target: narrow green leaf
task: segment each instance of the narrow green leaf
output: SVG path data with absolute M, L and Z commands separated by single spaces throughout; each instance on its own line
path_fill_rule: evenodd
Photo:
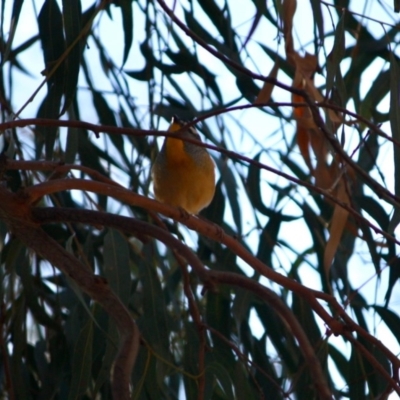
M 340 64 L 344 56 L 345 52 L 345 37 L 344 33 L 345 25 L 345 11 L 343 14 L 336 27 L 334 42 L 333 48 L 327 59 L 327 65 L 326 92 L 329 94 L 333 87 L 335 78 L 336 77 L 340 67 Z
M 249 291 L 241 288 L 236 288 L 235 291 L 236 292 L 234 300 L 232 304 L 232 314 L 236 321 L 237 326 L 240 326 L 240 324 L 248 319 L 250 313 L 251 307 L 250 307 L 253 296 Z
M 228 399 L 234 399 L 235 397 L 233 391 L 233 381 L 229 373 L 219 362 L 212 361 L 206 365 L 206 381 L 210 381 L 210 383 L 215 382 L 220 386 L 223 391 L 223 396 Z M 209 387 L 213 387 L 210 384 Z
M 212 327 L 228 339 L 231 337 L 230 328 L 234 322 L 231 317 L 230 306 L 231 305 L 227 293 L 221 290 L 218 294 L 207 292 L 206 323 Z M 212 340 L 212 351 L 210 354 L 206 354 L 207 359 L 207 363 L 214 361 L 220 364 L 232 374 L 235 361 L 232 350 L 228 344 L 217 335 L 211 334 Z
M 118 231 L 110 229 L 104 239 L 104 274 L 110 286 L 125 305 L 127 305 L 129 301 L 131 284 L 129 247 L 127 243 L 127 239 Z
M 272 211 L 264 205 L 261 194 L 261 171 L 259 167 L 254 164 L 250 164 L 248 169 L 247 184 L 247 191 L 251 202 L 254 207 L 260 212 L 265 215 L 270 216 Z M 255 161 L 259 162 L 262 152 L 259 152 L 254 158 Z
M 340 68 L 338 68 L 336 74 L 335 86 L 333 94 L 333 101 L 334 101 L 340 106 L 344 108 L 346 107 L 348 96 L 346 85 Z
M 312 310 L 308 302 L 304 298 L 297 295 L 298 294 L 293 294 L 293 298 L 292 309 L 295 316 L 302 326 L 307 336 L 311 343 L 318 343 L 321 339 L 321 333 L 317 323 L 316 322 L 315 315 Z
M 31 273 L 27 250 L 18 240 L 13 243 L 15 247 L 15 269 L 21 280 L 24 290 L 24 294 L 26 299 L 26 303 L 36 320 L 43 325 L 57 331 L 60 331 L 60 326 L 48 315 L 43 306 L 40 305 L 38 299 L 39 299 L 35 284 Z
M 79 146 L 79 136 L 80 138 L 79 130 L 75 128 L 68 128 L 67 135 L 66 147 L 65 152 L 65 162 L 66 164 L 75 162 Z
M 115 5 L 119 5 L 121 9 L 121 14 L 123 26 L 124 36 L 124 51 L 123 60 L 122 64 L 124 65 L 127 60 L 132 44 L 133 40 L 133 9 L 132 0 L 118 0 Z
M 281 380 L 277 375 L 274 364 L 274 360 L 270 358 L 265 350 L 266 344 L 266 336 L 262 336 L 259 340 L 254 340 L 254 347 L 252 353 L 253 353 L 254 361 L 258 366 L 254 373 L 254 378 L 250 376 L 249 379 L 251 383 L 253 379 L 256 379 L 255 389 L 258 396 L 253 398 L 260 398 L 260 390 L 268 400 L 280 400 L 284 399 L 284 394 L 282 389 L 280 389 L 281 385 Z M 287 367 L 284 356 L 282 359 L 284 368 Z M 284 337 L 281 342 L 285 342 Z
M 82 17 L 81 0 L 62 0 L 63 8 L 63 17 L 66 41 L 66 48 L 73 46 L 66 59 L 65 93 L 65 100 L 61 114 L 63 114 L 69 107 L 75 95 L 77 87 L 82 51 L 82 40 L 76 41 L 82 33 L 81 30 L 82 29 L 81 22 Z
M 362 209 L 370 215 L 379 225 L 385 232 L 388 229 L 389 223 L 389 216 L 384 209 L 379 201 L 369 196 L 357 196 L 355 199 L 360 207 Z
M 184 67 L 186 72 L 192 72 L 200 77 L 206 86 L 210 87 L 221 104 L 223 102 L 222 97 L 219 86 L 216 81 L 216 76 L 212 73 L 203 65 L 199 61 L 196 55 L 191 53 L 186 49 L 177 52 L 173 52 L 170 50 L 166 50 L 166 53 L 171 60 L 180 68 Z M 161 69 L 159 63 L 157 63 L 157 67 Z
M 371 394 L 375 398 L 382 398 L 382 395 L 385 396 L 387 395 L 387 387 L 388 383 L 386 378 L 382 374 L 378 372 L 373 364 L 368 363 L 369 365 L 368 383 Z M 373 346 L 371 349 L 372 356 L 374 357 L 374 360 L 381 364 L 381 365 L 389 376 L 392 372 L 391 364 L 388 359 L 380 350 Z
M 199 335 L 196 327 L 193 322 L 185 321 L 185 330 L 186 338 L 184 346 L 184 350 L 183 365 L 186 371 L 191 374 L 195 376 L 199 373 L 198 368 L 199 342 Z M 187 374 L 183 374 L 183 380 L 185 389 L 186 399 L 195 399 L 198 393 L 196 380 Z
M 312 239 L 312 248 L 317 258 L 317 264 L 316 266 L 320 273 L 321 277 L 323 277 L 322 282 L 324 286 L 324 290 L 329 291 L 325 277 L 325 273 L 323 269 L 323 264 L 324 254 L 326 243 L 325 236 L 324 227 L 320 218 L 312 208 L 305 202 L 301 206 L 303 209 L 304 220 L 306 224 Z
M 219 50 L 223 53 L 226 53 L 226 49 L 224 45 L 215 38 L 205 27 L 193 13 L 186 10 L 184 10 L 185 20 L 188 27 L 192 31 L 205 40 L 205 41 Z
M 153 68 L 149 67 L 147 63 L 142 69 L 137 71 L 135 70 L 125 70 L 124 73 L 125 73 L 132 78 L 136 80 L 147 82 L 151 80 L 153 77 Z
M 226 45 L 229 50 L 229 54 L 231 58 L 237 58 L 238 50 L 235 40 L 235 33 L 230 23 L 229 14 L 229 10 L 226 2 L 225 5 L 225 10 L 222 11 L 214 0 L 198 0 L 199 5 L 203 8 L 204 11 L 213 23 L 224 40 L 225 47 Z
M 214 197 L 210 205 L 205 209 L 201 211 L 201 215 L 210 220 L 214 223 L 218 225 L 222 225 L 225 209 L 225 197 L 222 191 L 222 181 L 220 178 L 217 183 Z
M 377 134 L 369 130 L 366 135 L 362 146 L 359 153 L 359 157 L 357 163 L 364 171 L 368 172 L 376 165 L 376 161 L 378 156 L 380 147 L 379 145 L 378 138 Z
M 325 34 L 324 29 L 324 22 L 322 10 L 322 5 L 320 1 L 318 0 L 311 0 L 312 13 L 314 20 L 314 32 L 315 42 L 318 36 L 318 42 L 315 47 L 318 48 L 324 45 Z
M 88 319 L 86 323 L 80 332 L 75 346 L 73 356 L 72 355 L 71 368 L 72 374 L 69 393 L 68 400 L 72 400 L 79 399 L 86 391 L 91 379 L 92 357 L 93 335 L 93 324 L 91 319 Z
M 237 183 L 231 169 L 226 164 L 224 168 L 220 168 L 221 178 L 223 182 L 227 192 L 227 196 L 232 210 L 233 218 L 235 222 L 238 232 L 239 237 L 242 231 L 242 217 L 241 213 L 242 207 L 240 207 L 238 197 L 238 190 Z
M 389 69 L 380 73 L 379 73 L 377 77 L 373 80 L 372 84 L 369 90 L 365 96 L 361 104 L 360 110 L 360 114 L 365 118 L 370 119 L 377 106 L 388 93 L 390 89 L 390 71 Z M 371 135 L 376 135 L 376 133 L 372 132 Z
M 352 346 L 351 355 L 350 360 L 348 364 L 348 374 L 349 394 L 349 398 L 353 400 L 361 400 L 365 399 L 365 372 L 362 358 L 356 347 Z
M 13 5 L 13 7 L 11 17 L 11 21 L 10 30 L 8 34 L 8 38 L 3 51 L 2 56 L 2 60 L 1 65 L 2 67 L 5 63 L 5 62 L 9 60 L 9 57 L 13 41 L 18 24 L 19 18 L 24 0 L 14 0 Z M 1 6 L 4 7 L 4 4 Z
M 51 392 L 51 385 L 49 377 L 50 377 L 50 370 L 51 366 L 49 360 L 48 361 L 49 355 L 46 340 L 42 339 L 43 340 L 37 340 L 34 347 L 33 352 L 35 363 L 38 372 L 42 382 L 41 390 L 41 394 L 47 393 Z
M 267 223 L 263 229 L 259 237 L 259 243 L 257 253 L 257 258 L 267 265 L 272 267 L 272 255 L 275 247 L 277 243 L 277 240 L 282 221 L 280 213 L 273 213 L 270 217 Z
M 398 62 L 393 53 L 391 51 L 390 56 L 390 125 L 392 133 L 392 136 L 395 142 L 400 142 L 400 101 L 400 71 Z M 394 193 L 396 196 L 400 196 L 400 147 L 395 143 L 393 143 L 394 169 Z M 400 209 L 396 206 L 389 225 L 389 232 L 393 232 L 400 221 Z
M 141 332 L 145 340 L 149 342 L 152 347 L 158 352 L 161 357 L 168 360 L 170 356 L 169 353 L 169 337 L 170 331 L 168 321 L 167 310 L 161 285 L 160 278 L 153 265 L 146 263 L 139 264 L 143 295 L 143 312 L 141 316 L 137 321 Z M 148 260 L 153 258 L 150 246 L 145 246 L 143 249 L 143 255 L 145 258 L 147 253 Z
M 226 296 L 223 292 L 218 294 L 212 293 L 210 290 L 207 294 L 207 302 L 206 319 L 208 324 L 217 330 L 221 333 L 229 336 L 230 314 L 230 302 Z M 225 342 L 221 342 L 222 345 L 226 346 Z
M 63 93 L 63 86 L 60 84 L 54 84 L 49 89 L 48 93 L 40 106 L 37 114 L 37 118 L 58 119 L 60 112 L 61 101 Z M 50 160 L 53 158 L 54 148 L 58 131 L 58 127 L 54 126 L 44 126 L 38 125 L 36 128 L 35 142 L 36 146 L 36 159 L 42 158 L 42 153 L 43 144 L 45 147 L 46 160 Z
M 254 80 L 246 74 L 242 73 L 236 73 L 237 77 L 236 80 L 236 84 L 238 89 L 241 93 L 245 99 L 252 103 L 254 103 L 254 102 L 258 95 L 260 91 L 260 87 L 259 86 L 255 84 Z
M 101 93 L 93 90 L 93 102 L 99 118 L 102 125 L 118 126 L 116 119 L 115 115 L 113 111 L 109 106 L 105 99 Z M 117 149 L 119 154 L 124 160 L 127 165 L 130 165 L 130 160 L 128 160 L 125 153 L 124 144 L 124 140 L 122 135 L 112 134 L 108 136 L 111 141 Z
M 63 18 L 60 9 L 56 0 L 46 0 L 39 14 L 38 19 L 40 40 L 41 40 L 45 64 L 46 72 L 50 72 L 56 62 L 62 55 L 65 49 L 65 45 L 63 29 Z M 63 86 L 64 72 L 64 63 L 58 67 L 58 69 L 55 74 L 49 78 L 48 85 L 54 83 Z
M 95 393 L 99 392 L 106 383 L 112 381 L 110 380 L 112 369 L 112 365 L 118 350 L 117 344 L 119 340 L 119 336 L 118 331 L 114 322 L 111 318 L 108 318 L 108 323 L 107 340 L 105 348 L 101 348 L 101 352 L 99 352 L 98 356 L 100 360 L 101 366 L 97 376 L 94 388 Z M 93 341 L 94 349 L 96 349 L 95 345 L 99 344 Z M 104 337 L 104 333 L 102 331 L 100 336 Z M 95 355 L 93 354 L 93 360 Z
M 292 336 L 287 327 L 278 316 L 276 312 L 270 307 L 265 304 L 254 303 L 254 306 L 258 316 L 266 332 L 266 334 L 279 354 L 285 367 L 293 374 L 297 369 L 298 360 L 300 353 L 298 348 Z
M 44 58 L 46 75 L 51 71 L 65 50 L 65 46 L 62 15 L 57 2 L 54 0 L 46 0 L 39 14 L 38 20 L 39 28 L 39 34 L 42 46 Z M 61 101 L 64 91 L 65 63 L 62 63 L 51 77 L 50 75 L 47 82 L 48 90 L 47 95 L 38 110 L 37 117 L 42 118 L 55 119 L 59 117 L 60 111 Z M 43 143 L 45 145 L 46 159 L 52 159 L 57 132 L 57 127 L 47 126 L 46 127 L 36 126 L 37 134 L 35 135 L 36 145 L 36 158 L 40 158 Z
M 344 355 L 344 354 L 340 352 L 337 348 L 331 345 L 330 344 L 328 348 L 329 354 L 336 366 L 341 376 L 345 381 L 348 377 L 347 372 L 348 374 L 348 361 Z M 349 386 L 349 382 L 347 382 L 348 384 Z
M 11 66 L 29 76 L 31 75 L 30 71 L 29 70 L 26 66 L 28 64 L 21 64 L 21 63 L 18 58 L 17 58 L 19 54 L 24 54 L 24 50 L 25 51 L 39 40 L 39 35 L 34 35 L 34 36 L 28 39 L 20 45 L 10 51 L 8 56 Z M 5 59 L 4 57 L 4 61 L 6 61 Z
M 378 314 L 382 319 L 392 333 L 399 343 L 400 343 L 400 319 L 398 315 L 392 311 L 387 308 L 376 305 L 372 305 L 374 306 L 371 306 Z
M 13 316 L 11 330 L 12 340 L 10 344 L 12 347 L 12 352 L 10 359 L 10 369 L 13 387 L 15 391 L 15 399 L 29 399 L 27 382 L 29 378 L 28 377 L 26 367 L 24 361 L 24 355 L 26 351 L 27 343 L 26 334 L 27 336 L 26 327 L 26 309 L 25 300 L 23 295 L 14 301 L 13 308 Z
M 294 173 L 296 177 L 300 179 L 305 181 L 309 179 L 308 174 L 304 172 L 302 168 L 287 155 L 280 153 L 280 158 L 285 165 Z M 276 186 L 271 186 L 276 190 L 277 190 Z
M 94 106 L 97 112 L 101 124 L 106 125 L 117 126 L 117 124 L 114 112 L 111 109 L 103 96 L 100 92 L 94 91 L 92 92 Z M 110 135 L 113 136 L 118 136 L 116 135 Z
M 370 250 L 371 259 L 374 265 L 376 273 L 379 275 L 381 271 L 381 264 L 380 266 L 381 257 L 377 250 L 377 246 L 376 241 L 372 233 L 372 229 L 364 222 L 360 224 L 360 229 L 362 230 L 363 238 L 367 244 L 368 246 L 369 252 Z
M 88 132 L 80 129 L 79 130 L 78 155 L 80 160 L 83 165 L 90 167 L 106 176 L 107 176 L 107 172 L 103 166 L 101 162 L 103 157 L 109 164 L 113 165 L 115 164 L 114 160 L 101 150 L 93 143 L 89 140 L 88 136 Z
M 294 78 L 295 70 L 293 66 L 289 63 L 287 59 L 276 53 L 276 51 L 272 50 L 268 47 L 266 46 L 262 43 L 258 43 L 258 44 L 261 48 L 268 56 L 273 62 L 278 64 L 281 71 L 285 72 L 285 74 L 289 77 L 293 79 Z

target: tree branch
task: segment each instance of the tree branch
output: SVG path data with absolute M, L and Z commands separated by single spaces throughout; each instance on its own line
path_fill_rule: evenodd
M 292 312 L 279 297 L 276 293 L 257 282 L 246 277 L 233 273 L 207 270 L 193 252 L 185 245 L 168 232 L 160 228 L 145 222 L 126 217 L 88 210 L 80 210 L 60 208 L 36 208 L 31 211 L 38 222 L 73 222 L 107 226 L 134 234 L 137 232 L 154 237 L 183 256 L 203 282 L 207 288 L 212 289 L 216 282 L 232 285 L 249 290 L 260 297 L 275 310 L 291 331 L 299 343 L 299 349 L 306 360 L 315 384 L 320 399 L 330 400 L 332 397 L 319 361 L 303 329 Z
M 106 282 L 102 277 L 97 276 L 87 269 L 85 265 L 62 247 L 42 230 L 38 223 L 34 221 L 26 197 L 12 193 L 0 185 L 0 218 L 5 222 L 12 233 L 28 247 L 47 260 L 76 282 L 78 286 L 94 300 L 98 302 L 115 321 L 120 335 L 120 347 L 114 363 L 113 386 L 113 395 L 115 399 L 130 400 L 129 388 L 131 372 L 136 359 L 139 347 L 139 331 L 129 312 L 120 300 L 112 291 Z

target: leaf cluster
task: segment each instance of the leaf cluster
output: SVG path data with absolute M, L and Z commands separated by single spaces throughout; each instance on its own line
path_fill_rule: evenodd
M 199 0 L 170 5 L 163 1 L 124 0 L 92 2 L 85 10 L 80 0 L 44 0 L 30 16 L 38 31 L 22 34 L 27 15 L 26 2 L 14 0 L 8 12 L 0 15 L 0 45 L 2 52 L 0 79 L 1 124 L 0 193 L 0 358 L 0 394 L 11 399 L 179 399 L 240 399 L 385 398 L 392 392 L 400 393 L 397 358 L 400 318 L 392 306 L 398 294 L 399 261 L 395 231 L 399 220 L 400 191 L 399 58 L 396 49 L 399 25 L 380 24 L 349 1 L 309 1 L 311 41 L 305 40 L 300 2 L 247 0 L 239 7 L 234 1 Z M 174 114 L 196 123 L 215 162 L 217 174 L 216 191 L 212 204 L 198 218 L 152 200 L 150 168 L 157 151 L 157 143 Z M 245 8 L 251 15 L 243 24 Z

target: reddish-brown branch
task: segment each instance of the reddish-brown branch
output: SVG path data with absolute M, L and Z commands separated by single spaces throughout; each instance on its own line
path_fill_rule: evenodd
M 314 380 L 320 399 L 331 399 L 331 395 L 318 359 L 303 329 L 292 312 L 280 298 L 277 294 L 252 279 L 233 273 L 207 270 L 190 249 L 168 232 L 146 222 L 125 217 L 87 210 L 61 209 L 50 208 L 44 209 L 39 208 L 31 210 L 33 215 L 40 223 L 61 221 L 76 222 L 102 225 L 133 233 L 138 232 L 156 238 L 185 258 L 199 277 L 210 290 L 216 283 L 220 283 L 232 285 L 249 290 L 260 297 L 275 310 L 285 323 L 299 343 L 299 348 L 306 360 Z
M 304 93 L 304 98 L 309 106 L 315 123 L 340 158 L 340 160 L 356 171 L 362 178 L 366 184 L 370 186 L 375 193 L 386 200 L 387 202 L 396 207 L 400 207 L 399 201 L 399 197 L 394 194 L 370 177 L 366 171 L 356 163 L 352 159 L 344 150 L 340 144 L 336 136 L 331 132 L 328 129 L 313 101 L 307 93 Z
M 310 289 L 287 277 L 278 273 L 264 264 L 250 253 L 235 239 L 227 234 L 218 226 L 205 220 L 184 213 L 180 210 L 139 195 L 123 188 L 110 186 L 95 182 L 78 180 L 67 180 L 69 189 L 87 190 L 113 197 L 128 204 L 140 206 L 148 209 L 152 211 L 159 212 L 184 224 L 190 229 L 194 230 L 201 234 L 221 243 L 225 245 L 233 252 L 247 263 L 259 273 L 264 276 L 289 290 L 294 292 L 306 300 L 314 310 L 332 331 L 336 335 L 341 335 L 344 329 L 357 331 L 372 343 L 373 342 L 390 360 L 395 368 L 400 368 L 400 361 L 380 342 L 366 332 L 348 316 L 334 297 L 322 292 Z M 338 320 L 327 313 L 324 307 L 319 303 L 317 299 L 322 299 L 330 304 L 336 309 L 338 317 L 342 318 L 346 324 L 344 325 Z M 45 186 L 40 188 L 39 193 L 53 188 L 50 181 L 37 186 Z M 58 183 L 55 187 L 59 187 Z
M 142 136 L 146 136 L 150 134 L 157 135 L 157 131 L 159 136 L 166 135 L 168 132 L 154 130 L 154 131 L 130 128 L 123 128 L 114 126 L 94 124 L 82 121 L 70 120 L 62 120 L 39 118 L 29 118 L 31 119 L 14 120 L 0 123 L 0 131 L 17 127 L 25 127 L 31 125 L 74 128 L 78 128 L 88 130 L 93 132 L 97 135 L 102 132 L 114 134 L 122 134 L 127 133 L 131 135 Z
M 299 347 L 307 361 L 308 368 L 310 368 L 310 372 L 313 377 L 315 385 L 321 399 L 331 399 L 331 393 L 329 389 L 324 374 L 321 375 L 319 370 L 313 370 L 310 363 L 321 365 L 313 348 L 310 343 L 303 329 L 294 314 L 275 292 L 244 276 L 228 272 L 214 271 L 210 271 L 209 276 L 219 283 L 231 285 L 249 290 L 261 298 L 275 310 L 285 323 L 288 328 L 299 343 Z
M 350 205 L 340 201 L 328 191 L 318 187 L 309 182 L 304 181 L 255 160 L 232 151 L 227 150 L 220 147 L 197 141 L 196 139 L 184 138 L 187 141 L 227 155 L 229 158 L 243 161 L 273 173 L 287 180 L 307 188 L 309 190 L 319 194 L 339 205 L 350 213 L 356 220 L 364 222 L 373 230 L 377 233 L 382 235 L 388 240 L 400 245 L 400 242 L 394 236 L 379 228 L 356 211 Z M 12 121 L 0 124 L 0 129 L 7 129 L 12 126 L 23 126 L 31 124 L 34 120 L 38 124 L 55 124 L 58 126 L 73 126 L 77 127 L 80 123 L 84 127 L 98 133 L 101 132 L 107 132 L 115 134 L 119 134 L 139 136 L 148 135 L 163 136 L 167 135 L 174 137 L 181 138 L 180 131 L 172 132 L 132 129 L 107 126 L 101 126 L 79 121 L 70 121 L 35 119 L 30 120 Z M 336 139 L 332 139 L 338 147 L 340 154 L 345 154 L 347 163 L 362 174 L 364 180 L 379 194 L 392 204 L 400 207 L 400 198 L 389 191 L 366 174 L 344 151 L 340 146 Z M 13 168 L 15 168 L 18 161 L 14 161 Z M 327 131 L 326 135 L 331 135 Z
M 129 388 L 131 371 L 139 349 L 139 331 L 129 312 L 110 288 L 103 278 L 95 275 L 90 271 L 78 259 L 68 252 L 42 230 L 40 226 L 33 220 L 30 207 L 26 197 L 9 192 L 5 187 L 0 186 L 0 219 L 4 221 L 12 233 L 28 247 L 51 263 L 76 282 L 78 286 L 94 300 L 98 302 L 115 321 L 120 334 L 120 347 L 114 363 L 113 384 L 113 395 L 115 399 L 130 400 Z
M 234 351 L 238 358 L 242 359 L 246 364 L 250 365 L 259 371 L 263 375 L 264 375 L 266 379 L 270 381 L 273 386 L 275 386 L 277 392 L 279 392 L 284 396 L 286 394 L 281 386 L 279 386 L 275 380 L 254 361 L 250 359 L 237 347 L 235 343 L 228 339 L 220 332 L 214 328 L 208 325 L 205 325 L 205 329 L 206 329 L 223 341 Z M 252 372 L 247 367 L 249 375 L 253 377 L 253 381 L 261 394 L 262 390 L 259 384 L 255 379 Z
M 249 252 L 234 238 L 224 233 L 222 229 L 216 225 L 183 212 L 179 209 L 175 208 L 143 196 L 139 195 L 121 187 L 117 187 L 98 182 L 76 179 L 69 179 L 65 180 L 56 180 L 47 182 L 25 189 L 24 195 L 26 196 L 28 201 L 32 204 L 45 195 L 64 190 L 72 189 L 89 191 L 109 196 L 131 205 L 140 206 L 153 211 L 161 213 L 208 237 L 224 244 L 259 273 L 277 283 L 297 293 L 307 300 L 320 317 L 324 320 L 327 325 L 336 324 L 334 320 L 318 302 L 315 293 L 306 288 L 297 282 L 278 273 L 264 264 Z
M 328 191 L 318 187 L 309 182 L 304 181 L 250 158 L 214 145 L 200 142 L 195 139 L 183 138 L 187 141 L 227 155 L 229 158 L 243 161 L 273 173 L 289 181 L 305 187 L 311 191 L 322 195 L 326 198 L 339 205 L 350 213 L 358 220 L 362 220 L 376 232 L 380 234 L 389 240 L 399 244 L 394 237 L 394 236 L 380 229 L 354 210 L 351 206 L 340 201 Z M 180 131 L 172 133 L 164 131 L 135 129 L 131 128 L 122 128 L 111 126 L 104 126 L 92 124 L 80 121 L 72 121 L 37 119 L 28 119 L 26 120 L 11 121 L 0 124 L 0 130 L 7 129 L 12 127 L 29 125 L 35 123 L 38 125 L 48 126 L 79 127 L 90 130 L 96 133 L 105 132 L 113 134 L 123 134 L 127 136 L 144 136 L 148 135 L 161 136 L 168 135 L 172 137 L 182 138 Z M 389 191 L 373 179 L 361 168 L 347 154 L 340 145 L 335 136 L 326 129 L 322 119 L 319 115 L 316 105 L 308 98 L 306 93 L 303 93 L 304 98 L 308 101 L 308 105 L 313 111 L 313 116 L 318 126 L 322 131 L 340 156 L 348 165 L 361 175 L 363 180 L 379 195 L 392 205 L 400 207 L 400 198 Z M 384 133 L 379 130 L 380 134 Z
M 352 345 L 358 349 L 362 356 L 366 358 L 370 364 L 374 367 L 375 370 L 379 372 L 388 383 L 393 390 L 400 396 L 400 389 L 399 382 L 392 378 L 388 372 L 385 369 L 379 362 L 373 354 L 355 338 L 349 332 L 345 332 L 343 336 L 352 343 Z
M 105 183 L 117 186 L 121 186 L 113 180 L 93 169 L 82 165 L 74 164 L 65 164 L 60 162 L 46 161 L 45 160 L 39 161 L 35 161 L 13 160 L 7 159 L 7 169 L 12 170 L 19 170 L 42 171 L 52 171 L 55 175 L 67 173 L 73 170 L 77 170 L 82 172 L 86 174 L 95 180 Z

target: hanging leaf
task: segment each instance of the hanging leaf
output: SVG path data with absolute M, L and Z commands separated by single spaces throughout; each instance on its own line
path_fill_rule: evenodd
M 265 82 L 257 97 L 254 102 L 254 104 L 260 104 L 267 103 L 270 101 L 272 93 L 274 87 L 271 83 Z M 273 67 L 268 76 L 268 78 L 272 78 L 276 79 L 279 69 L 279 64 L 276 62 Z
M 71 48 L 65 62 L 65 70 L 66 74 L 65 79 L 65 99 L 61 114 L 63 114 L 69 107 L 76 93 L 78 82 L 83 43 L 81 36 L 83 35 L 81 22 L 82 18 L 81 0 L 63 0 L 63 19 L 65 32 L 66 48 Z
M 390 124 L 392 136 L 394 140 L 393 147 L 394 171 L 394 192 L 396 196 L 400 196 L 400 147 L 395 142 L 400 142 L 400 117 L 398 112 L 400 105 L 400 90 L 399 86 L 400 78 L 400 69 L 398 63 L 398 61 L 392 53 L 390 55 Z M 399 207 L 394 207 L 394 212 L 390 221 L 389 228 L 389 232 L 394 232 L 395 229 L 400 221 L 400 211 Z
M 329 238 L 326 245 L 324 256 L 324 267 L 327 278 L 329 275 L 329 270 L 336 253 L 344 230 L 346 226 L 348 219 L 349 212 L 338 204 L 334 205 L 334 210 L 329 230 Z M 338 183 L 337 196 L 338 201 L 347 205 L 350 205 L 350 200 L 347 191 L 346 184 L 343 179 Z
M 335 78 L 340 70 L 340 64 L 343 59 L 345 52 L 345 37 L 344 32 L 345 26 L 344 21 L 346 16 L 345 11 L 341 18 L 336 27 L 333 48 L 331 52 L 327 58 L 327 63 L 326 92 L 329 94 L 333 87 Z

